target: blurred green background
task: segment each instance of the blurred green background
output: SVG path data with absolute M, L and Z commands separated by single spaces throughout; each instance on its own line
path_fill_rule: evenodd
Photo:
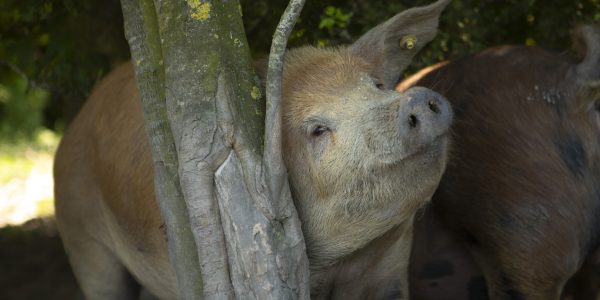
M 0 299 L 77 299 L 77 288 L 70 272 L 51 218 L 53 212 L 51 167 L 53 154 L 64 129 L 80 108 L 95 82 L 117 65 L 129 59 L 128 47 L 123 34 L 123 23 L 118 0 L 0 0 L 0 228 L 0 272 Z M 443 60 L 456 58 L 494 45 L 507 44 L 539 45 L 560 51 L 568 51 L 570 44 L 569 32 L 580 23 L 600 22 L 600 0 L 453 0 L 442 16 L 438 36 L 414 60 L 407 73 Z M 290 46 L 310 44 L 322 47 L 349 43 L 369 29 L 398 12 L 411 7 L 429 4 L 433 0 L 334 0 L 324 1 L 308 0 L 290 40 Z M 267 55 L 273 31 L 287 2 L 283 0 L 241 0 L 247 32 L 253 56 L 259 58 Z

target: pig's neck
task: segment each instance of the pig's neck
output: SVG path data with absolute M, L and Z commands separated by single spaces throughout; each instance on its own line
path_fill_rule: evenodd
M 311 283 L 312 289 L 311 293 L 313 299 L 408 299 L 408 269 L 412 240 L 414 216 L 388 231 L 383 235 L 367 244 L 363 248 L 358 250 L 330 266 L 311 269 Z

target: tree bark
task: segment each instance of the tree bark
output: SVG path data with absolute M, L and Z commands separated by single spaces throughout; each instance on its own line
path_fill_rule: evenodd
M 283 16 L 287 29 L 278 29 L 278 41 L 273 44 L 280 58 L 271 58 L 277 65 L 270 68 L 269 90 L 274 90 L 275 100 L 269 100 L 266 133 L 264 116 L 265 106 L 252 66 L 241 17 L 239 1 L 195 0 L 122 0 L 127 35 L 130 45 L 155 164 L 157 199 L 167 230 L 170 257 L 176 271 L 181 296 L 185 299 L 225 299 L 240 298 L 263 299 L 309 299 L 308 262 L 299 220 L 293 204 L 281 155 L 278 97 L 281 73 L 283 51 L 295 16 Z M 297 15 L 304 1 L 294 1 L 286 11 Z
M 170 258 L 176 274 L 180 294 L 183 299 L 201 299 L 203 291 L 199 262 L 189 220 L 188 214 L 179 183 L 177 154 L 166 112 L 164 74 L 162 52 L 153 0 L 121 0 L 125 23 L 125 33 L 129 42 L 133 61 L 135 66 L 136 80 L 142 102 L 145 119 L 145 125 L 152 149 L 155 173 L 155 187 L 157 200 L 166 229 Z

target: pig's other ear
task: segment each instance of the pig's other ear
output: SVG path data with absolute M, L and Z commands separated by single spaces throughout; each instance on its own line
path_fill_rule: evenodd
M 576 70 L 577 78 L 579 82 L 589 85 L 600 86 L 600 27 L 597 25 L 587 25 L 577 28 L 573 33 L 573 37 L 574 49 L 582 59 L 580 63 L 577 65 Z
M 402 72 L 411 61 L 414 55 L 436 36 L 439 16 L 450 0 L 440 0 L 434 3 L 424 7 L 411 8 L 400 13 L 383 23 L 370 30 L 350 46 L 352 53 L 361 57 L 374 66 L 374 73 L 384 84 L 387 89 L 393 89 L 399 80 Z
M 268 67 L 268 56 L 262 58 L 255 61 L 253 67 L 254 65 L 254 70 L 256 75 L 257 75 L 259 80 L 261 91 L 264 93 L 266 89 L 266 82 Z

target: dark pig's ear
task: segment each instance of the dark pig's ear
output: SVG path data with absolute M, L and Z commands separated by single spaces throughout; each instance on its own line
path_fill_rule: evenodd
M 576 71 L 578 80 L 583 83 L 590 84 L 595 86 L 600 85 L 600 26 L 586 25 L 578 28 L 573 33 L 574 48 L 583 60 L 577 65 Z
M 400 77 L 402 72 L 411 61 L 414 55 L 425 45 L 434 38 L 437 32 L 439 15 L 451 0 L 441 0 L 424 7 L 411 8 L 400 13 L 383 23 L 370 30 L 349 47 L 354 54 L 364 58 L 375 67 L 375 75 L 381 79 L 387 89 L 393 89 L 397 83 Z

